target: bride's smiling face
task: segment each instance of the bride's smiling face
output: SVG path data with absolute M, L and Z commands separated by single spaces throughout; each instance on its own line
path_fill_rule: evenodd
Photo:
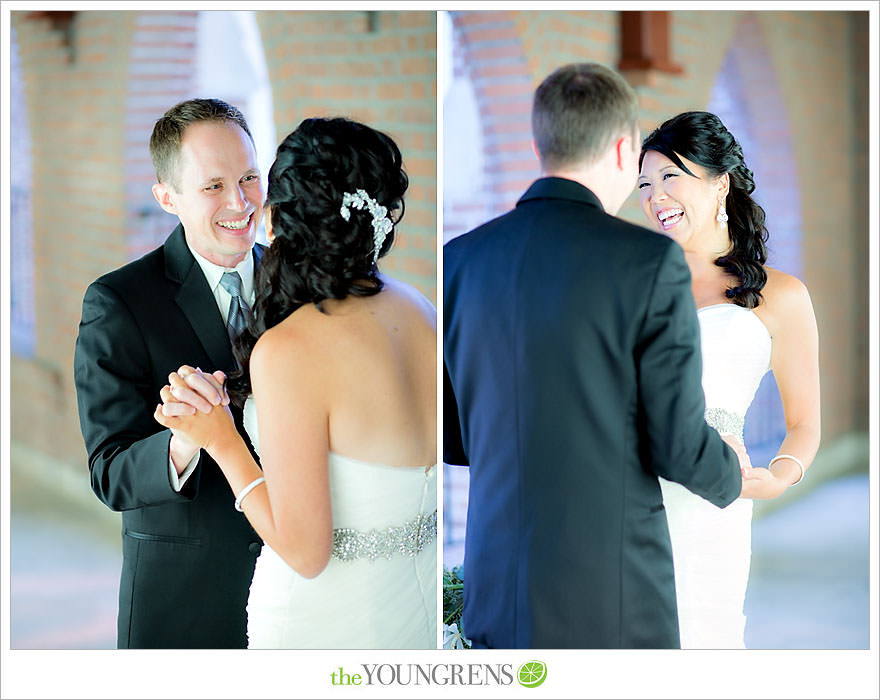
M 694 175 L 689 174 L 662 153 L 648 149 L 643 159 L 637 185 L 642 209 L 654 229 L 674 239 L 686 249 L 704 232 L 714 232 L 718 203 L 723 200 L 719 179 L 711 176 L 705 168 L 680 156 L 681 161 Z

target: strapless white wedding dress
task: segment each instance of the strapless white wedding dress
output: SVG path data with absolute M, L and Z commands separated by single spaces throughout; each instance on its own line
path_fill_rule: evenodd
M 363 462 L 330 452 L 328 463 L 334 536 L 333 553 L 326 568 L 316 577 L 308 580 L 295 572 L 269 546 L 264 546 L 256 564 L 247 607 L 249 648 L 437 649 L 437 634 L 436 467 L 397 467 Z M 246 400 L 243 423 L 259 454 L 259 438 L 254 400 Z
M 739 499 L 722 509 L 693 494 L 679 484 L 660 479 L 672 547 L 681 643 L 682 648 L 708 648 L 721 649 L 744 648 L 745 617 L 743 609 L 750 567 L 752 500 Z M 702 383 L 706 401 L 706 421 L 720 433 L 733 433 L 742 438 L 744 418 L 762 378 L 770 366 L 771 339 L 767 328 L 753 311 L 736 305 L 724 303 L 705 307 L 698 311 L 701 333 L 703 373 Z

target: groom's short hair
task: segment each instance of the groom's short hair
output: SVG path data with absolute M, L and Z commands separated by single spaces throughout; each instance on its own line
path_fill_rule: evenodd
M 630 135 L 638 129 L 638 99 L 632 87 L 615 71 L 599 63 L 580 63 L 565 65 L 557 69 L 542 82 L 535 92 L 532 111 L 532 129 L 536 147 L 544 170 L 552 170 L 583 163 L 592 163 L 622 134 Z
M 238 108 L 221 100 L 212 98 L 196 98 L 179 103 L 171 108 L 155 123 L 150 140 L 150 151 L 153 164 L 159 182 L 170 184 L 178 191 L 177 168 L 183 134 L 189 126 L 198 122 L 228 122 L 236 124 L 247 134 L 253 145 L 254 141 L 244 116 Z

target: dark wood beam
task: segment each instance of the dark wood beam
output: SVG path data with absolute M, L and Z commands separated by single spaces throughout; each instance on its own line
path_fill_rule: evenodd
M 367 18 L 368 32 L 371 33 L 377 33 L 379 29 L 379 22 L 378 11 L 366 11 Z
M 621 11 L 620 16 L 620 31 L 621 57 L 618 67 L 619 71 L 657 71 L 675 74 L 683 73 L 683 69 L 672 61 L 670 53 L 670 13 L 665 11 Z
M 63 44 L 68 51 L 68 59 L 73 61 L 73 33 L 74 21 L 78 11 L 30 11 L 25 14 L 25 19 L 48 20 L 53 30 L 58 31 L 61 35 Z

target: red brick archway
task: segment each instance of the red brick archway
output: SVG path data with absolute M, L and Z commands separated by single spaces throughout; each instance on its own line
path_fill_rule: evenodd
M 519 32 L 512 14 L 507 11 L 452 12 L 454 49 L 462 55 L 464 67 L 473 86 L 478 106 L 482 138 L 485 191 L 473 194 L 483 200 L 474 204 L 483 208 L 487 219 L 508 210 L 538 174 L 538 164 L 531 147 L 530 111 L 534 87 Z M 444 227 L 455 229 L 456 221 L 445 222 Z
M 177 222 L 176 218 L 160 209 L 150 190 L 156 178 L 149 154 L 149 141 L 154 123 L 171 106 L 194 95 L 196 72 L 197 11 L 180 11 L 176 12 L 137 12 L 134 17 L 124 127 L 124 171 L 126 194 L 125 221 L 130 259 L 139 257 L 162 243 Z

